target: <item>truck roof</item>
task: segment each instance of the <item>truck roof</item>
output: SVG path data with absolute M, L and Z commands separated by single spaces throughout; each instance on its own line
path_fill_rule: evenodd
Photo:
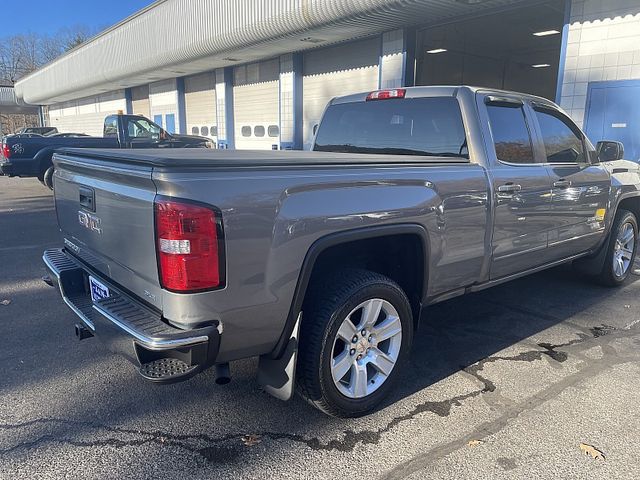
M 474 94 L 478 92 L 497 95 L 516 95 L 520 97 L 551 105 L 555 105 L 553 102 L 546 98 L 524 93 L 505 90 L 474 86 L 464 85 L 445 85 L 441 86 L 427 86 L 405 87 L 396 87 L 406 90 L 405 98 L 444 97 L 450 96 L 455 97 L 460 90 L 466 90 Z M 372 92 L 368 91 L 333 98 L 328 105 L 356 102 L 362 102 L 366 100 L 367 95 Z M 393 88 L 388 88 L 383 90 L 393 90 Z

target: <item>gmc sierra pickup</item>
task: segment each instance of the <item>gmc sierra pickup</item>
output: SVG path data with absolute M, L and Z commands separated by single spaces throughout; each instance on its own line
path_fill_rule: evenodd
M 52 188 L 53 165 L 52 157 L 57 148 L 88 148 L 213 148 L 213 142 L 205 137 L 186 135 L 170 134 L 143 116 L 118 114 L 107 116 L 104 121 L 103 137 L 94 137 L 78 134 L 57 134 L 57 130 L 49 132 L 46 136 L 22 133 L 4 137 L 0 142 L 0 175 L 24 177 L 37 177 L 45 186 Z
M 334 416 L 358 416 L 372 411 L 388 393 L 406 361 L 424 307 L 569 261 L 606 285 L 618 286 L 627 280 L 635 257 L 640 209 L 640 177 L 637 163 L 621 161 L 621 145 L 614 143 L 602 144 L 602 159 L 580 129 L 551 101 L 527 95 L 466 87 L 419 87 L 371 92 L 334 99 L 326 109 L 311 152 L 183 150 L 66 150 L 55 154 L 55 204 L 65 247 L 44 252 L 44 261 L 63 299 L 80 319 L 75 328 L 79 338 L 102 337 L 109 347 L 133 360 L 144 378 L 157 382 L 179 382 L 215 364 L 219 383 L 229 380 L 229 361 L 259 355 L 258 378 L 268 391 L 283 400 L 291 397 L 295 389 L 313 405 Z

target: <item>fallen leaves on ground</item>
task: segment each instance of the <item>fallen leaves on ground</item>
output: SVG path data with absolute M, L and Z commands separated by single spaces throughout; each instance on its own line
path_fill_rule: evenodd
M 475 440 L 471 440 L 466 444 L 470 447 L 475 447 L 480 445 L 484 443 L 484 442 L 480 440 L 477 440 L 473 439 Z
M 250 447 L 255 445 L 261 442 L 261 435 L 250 434 L 249 435 L 245 435 L 242 437 L 242 441 L 244 445 Z
M 580 443 L 579 447 L 581 451 L 585 454 L 590 456 L 594 459 L 600 459 L 605 460 L 605 456 L 604 456 L 603 452 L 594 447 L 594 446 L 583 443 Z
M 11 300 L 7 299 L 0 301 L 0 304 L 5 306 L 10 304 L 11 302 Z

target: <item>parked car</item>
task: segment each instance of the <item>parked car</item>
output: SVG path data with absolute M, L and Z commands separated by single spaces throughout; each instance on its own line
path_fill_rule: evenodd
M 91 137 L 80 134 L 63 134 L 44 136 L 35 136 L 30 132 L 28 137 L 21 135 L 7 136 L 2 139 L 0 159 L 0 174 L 9 176 L 28 177 L 37 177 L 45 185 L 52 189 L 53 166 L 52 156 L 56 149 L 63 147 L 88 148 L 213 148 L 213 142 L 205 137 L 187 135 L 171 134 L 143 116 L 118 114 L 105 117 L 103 137 Z
M 289 400 L 296 386 L 303 397 L 327 414 L 346 417 L 364 415 L 377 407 L 405 368 L 415 331 L 425 320 L 424 307 L 567 262 L 606 285 L 620 287 L 627 279 L 635 257 L 640 201 L 638 164 L 620 161 L 615 152 L 601 163 L 592 144 L 567 115 L 549 100 L 523 94 L 466 87 L 419 87 L 371 92 L 334 99 L 326 109 L 315 138 L 314 151 L 63 150 L 54 155 L 57 218 L 64 237 L 64 247 L 45 251 L 43 259 L 64 300 L 80 319 L 75 330 L 79 338 L 102 337 L 110 348 L 134 361 L 143 377 L 157 383 L 182 381 L 215 364 L 220 383 L 229 379 L 229 361 L 258 355 L 258 378 L 269 393 Z M 601 150 L 615 151 L 614 145 L 601 144 Z
M 58 129 L 55 127 L 24 127 L 16 132 L 16 134 L 36 134 L 44 136 L 52 135 L 58 133 Z

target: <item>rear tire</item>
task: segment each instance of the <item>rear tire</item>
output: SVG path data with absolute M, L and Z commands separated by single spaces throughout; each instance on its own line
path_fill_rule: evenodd
M 408 298 L 400 286 L 385 276 L 365 270 L 345 270 L 325 277 L 312 285 L 304 304 L 298 358 L 297 381 L 298 393 L 315 407 L 330 415 L 338 417 L 358 417 L 372 412 L 389 393 L 409 355 L 413 334 L 412 310 Z
M 622 209 L 617 211 L 612 227 L 610 237 L 606 246 L 606 253 L 603 267 L 598 277 L 598 282 L 604 285 L 613 287 L 622 285 L 627 279 L 632 271 L 637 251 L 638 231 L 638 225 L 636 217 L 632 212 Z
M 53 165 L 46 169 L 43 175 L 42 183 L 51 190 L 53 190 L 53 181 L 54 167 Z

